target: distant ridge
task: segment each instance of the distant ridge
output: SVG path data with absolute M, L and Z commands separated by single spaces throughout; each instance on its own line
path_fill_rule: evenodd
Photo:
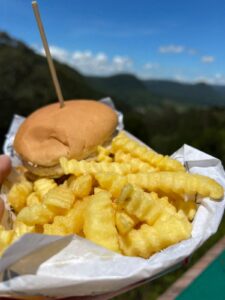
M 92 77 L 94 76 L 87 77 L 87 81 L 92 87 L 96 87 L 99 91 L 113 95 L 133 106 L 162 104 L 166 102 L 174 103 L 174 104 L 186 106 L 225 106 L 225 87 L 209 85 L 204 83 L 200 83 L 192 84 L 166 80 L 143 80 L 139 79 L 133 75 L 127 74 L 122 74 L 106 77 Z
M 136 76 L 129 74 L 121 74 L 107 77 L 97 77 L 92 76 L 86 77 L 88 84 L 94 88 L 94 87 L 98 90 L 109 95 L 117 98 L 121 101 L 126 103 L 131 106 L 138 106 L 160 104 L 163 100 L 161 97 L 156 95 L 151 92 L 143 81 L 139 80 Z
M 225 106 L 225 91 L 224 96 L 215 86 L 202 83 L 191 84 L 187 83 L 181 83 L 173 81 L 161 80 L 145 80 L 144 82 L 146 87 L 153 93 L 162 97 L 174 100 L 185 104 L 204 105 L 221 105 Z M 224 89 L 225 90 L 225 86 Z

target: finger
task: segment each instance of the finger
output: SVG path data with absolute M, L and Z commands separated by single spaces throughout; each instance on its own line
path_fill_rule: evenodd
M 7 177 L 11 169 L 11 161 L 9 157 L 5 155 L 0 155 L 0 185 L 6 176 Z
M 0 197 L 0 222 L 2 218 L 4 213 L 4 202 Z

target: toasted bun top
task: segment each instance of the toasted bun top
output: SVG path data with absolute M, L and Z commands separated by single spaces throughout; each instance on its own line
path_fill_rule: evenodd
M 97 146 L 102 144 L 109 139 L 115 130 L 117 123 L 117 115 L 111 108 L 99 102 L 90 100 L 71 100 L 65 102 L 65 106 L 61 109 L 58 103 L 52 104 L 39 109 L 33 113 L 22 123 L 16 135 L 14 143 L 14 148 L 23 160 L 45 167 L 56 165 L 61 157 L 81 159 L 85 158 L 95 151 Z

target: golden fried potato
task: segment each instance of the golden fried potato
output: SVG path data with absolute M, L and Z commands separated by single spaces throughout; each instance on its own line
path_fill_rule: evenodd
M 119 242 L 120 248 L 122 251 L 122 253 L 128 256 L 139 256 L 145 258 L 147 258 L 156 252 L 161 250 L 161 242 L 156 231 L 153 227 L 146 224 L 144 224 L 138 229 L 132 229 L 127 235 L 123 236 L 121 235 L 119 238 Z
M 85 174 L 89 174 L 93 175 L 100 172 L 114 172 L 118 174 L 126 174 L 131 173 L 131 167 L 129 163 L 125 163 L 107 162 L 104 161 L 100 162 L 90 161 L 84 160 L 78 161 L 74 159 L 68 160 L 65 158 L 61 158 L 60 160 L 60 164 L 63 170 L 64 174 L 73 174 L 77 176 L 79 176 Z
M 65 227 L 61 224 L 59 225 L 54 223 L 52 224 L 46 224 L 44 225 L 44 229 L 43 233 L 49 235 L 63 235 L 61 236 L 67 235 L 67 232 Z
M 118 231 L 121 235 L 125 235 L 126 234 L 136 225 L 138 221 L 133 218 L 126 213 L 127 212 L 121 211 L 117 211 L 116 214 L 116 226 Z
M 88 204 L 89 198 L 90 197 L 84 198 L 86 199 L 76 201 L 76 202 L 72 209 L 71 208 L 65 216 L 56 216 L 54 219 L 53 225 L 61 226 L 66 229 L 65 230 L 66 234 L 78 234 L 82 231 L 84 222 L 85 210 Z
M 52 222 L 55 215 L 46 205 L 42 204 L 35 204 L 33 205 L 28 207 L 24 207 L 19 213 L 17 217 L 17 220 L 25 224 L 30 226 L 39 225 L 44 225 L 44 224 Z
M 164 156 L 155 152 L 152 150 L 128 137 L 124 132 L 120 132 L 120 134 L 115 137 L 112 142 L 112 148 L 113 152 L 118 152 L 116 151 L 121 150 L 124 152 L 129 153 L 133 156 L 138 158 L 161 170 L 170 171 L 185 171 L 185 169 L 183 165 L 179 162 L 167 156 Z
M 36 227 L 25 224 L 22 222 L 18 220 L 17 219 L 14 225 L 13 231 L 14 233 L 12 242 L 13 241 L 14 241 L 22 236 L 27 233 L 33 233 L 35 232 L 35 228 Z
M 129 153 L 126 153 L 120 150 L 119 149 L 116 153 L 115 151 L 115 162 L 124 163 L 129 163 L 131 166 L 131 171 L 132 173 L 145 172 L 151 172 L 158 171 L 159 169 L 150 165 L 150 164 L 145 162 L 138 158 L 134 157 Z
M 178 214 L 174 215 L 167 215 L 167 218 L 163 218 L 165 219 L 163 220 L 158 219 L 154 225 L 154 227 L 158 234 L 161 241 L 161 245 L 163 249 L 164 248 L 177 243 L 190 237 L 191 235 L 192 226 L 191 224 L 186 217 L 185 217 Z
M 81 199 L 91 194 L 93 184 L 93 180 L 91 175 L 87 174 L 76 178 L 75 176 L 71 176 L 68 181 L 69 187 L 73 192 L 75 194 L 76 198 L 81 198 Z
M 117 174 L 113 173 L 107 173 L 101 172 L 103 173 L 99 173 L 95 174 L 95 178 L 97 181 L 100 187 L 101 188 L 108 191 L 112 194 L 113 197 L 118 197 L 120 194 L 122 189 L 125 185 L 127 183 L 127 179 L 125 176 L 121 176 Z
M 150 173 L 128 174 L 127 177 L 128 182 L 138 186 L 149 191 L 161 191 L 167 193 L 176 193 L 181 195 L 185 194 L 192 195 L 198 194 L 197 193 L 203 197 L 210 197 L 213 199 L 218 200 L 222 198 L 224 194 L 223 187 L 214 180 L 208 177 L 201 175 L 182 172 L 153 172 L 155 173 Z
M 191 225 L 186 218 L 182 218 L 177 215 L 168 215 L 168 218 L 163 221 L 161 220 L 156 222 L 154 226 L 150 226 L 146 224 L 141 225 L 140 229 L 132 229 L 127 235 L 119 237 L 119 243 L 123 254 L 131 256 L 139 256 L 145 258 L 147 258 L 153 254 L 169 246 L 177 243 L 190 237 L 191 233 Z
M 43 199 L 43 203 L 48 206 L 67 210 L 71 208 L 75 200 L 75 197 L 72 191 L 68 188 L 66 188 L 62 186 L 58 186 L 52 189 L 46 194 L 45 195 Z
M 41 199 L 52 189 L 56 187 L 57 185 L 53 179 L 43 178 L 39 179 L 34 182 L 34 190 L 40 198 Z
M 2 254 L 6 248 L 10 245 L 13 239 L 14 233 L 14 231 L 12 230 L 5 230 L 5 229 L 1 224 L 0 227 L 0 255 L 2 255 Z
M 118 239 L 118 235 L 115 224 L 115 212 L 113 208 L 112 203 L 109 192 L 100 192 L 92 196 L 91 196 L 85 213 L 84 226 L 83 230 L 85 237 L 91 241 L 108 249 L 113 251 L 120 252 L 119 248 Z
M 41 203 L 41 199 L 40 198 L 37 194 L 36 192 L 32 192 L 27 198 L 26 201 L 26 205 L 28 206 L 32 206 L 36 204 L 40 204 Z
M 33 186 L 32 183 L 26 180 L 23 180 L 19 183 L 17 183 L 13 185 L 9 192 L 8 197 L 8 201 L 16 213 L 18 213 L 26 204 L 26 200 L 29 195 L 32 191 L 33 190 Z
M 97 149 L 97 161 L 102 162 L 100 161 L 110 162 L 114 161 L 113 160 L 111 156 L 110 158 L 111 150 L 109 147 L 107 148 L 100 146 L 98 146 Z
M 177 196 L 176 198 L 172 200 L 172 203 L 176 208 L 178 212 L 182 212 L 189 220 L 190 221 L 192 221 L 193 220 L 195 215 L 197 211 L 198 205 L 193 200 L 189 200 L 185 201 L 182 197 Z
M 105 191 L 104 189 L 97 187 L 95 187 L 94 190 L 94 194 L 98 194 L 97 193 Z
M 154 224 L 162 213 L 172 214 L 176 214 L 176 210 L 174 206 L 169 203 L 167 197 L 161 198 L 160 199 L 156 193 L 145 193 L 142 189 L 135 187 L 135 189 L 132 185 L 128 184 L 123 189 L 120 196 L 117 200 L 118 204 L 123 207 L 126 212 L 131 215 L 134 215 L 137 219 L 150 225 Z

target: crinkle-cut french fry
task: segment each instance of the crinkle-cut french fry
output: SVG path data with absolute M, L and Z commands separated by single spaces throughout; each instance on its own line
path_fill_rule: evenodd
M 71 176 L 68 181 L 69 187 L 72 190 L 76 197 L 81 199 L 91 194 L 93 182 L 92 176 L 88 174 L 87 174 L 76 178 L 75 176 Z
M 102 172 L 104 173 L 99 173 L 95 174 L 95 178 L 97 181 L 100 187 L 101 188 L 110 192 L 112 195 L 115 198 L 119 196 L 123 187 L 124 187 L 127 182 L 127 178 L 125 176 L 121 176 L 117 174 L 113 173 L 112 173 Z
M 161 191 L 167 193 L 176 193 L 182 195 L 186 194 L 191 195 L 198 194 L 204 197 L 209 197 L 213 199 L 218 200 L 222 198 L 224 194 L 224 188 L 214 180 L 208 177 L 201 175 L 197 174 L 193 174 L 182 172 L 154 172 L 152 173 L 146 173 L 128 174 L 127 176 L 128 182 L 138 186 L 149 191 Z
M 56 187 L 57 185 L 53 179 L 43 178 L 39 179 L 34 182 L 34 190 L 41 199 L 52 189 Z
M 158 219 L 154 225 L 154 227 L 158 233 L 161 239 L 161 244 L 164 248 L 176 243 L 177 243 L 182 240 L 189 238 L 191 235 L 192 226 L 191 224 L 186 217 L 180 214 L 177 214 L 173 215 L 167 215 L 167 217 L 162 220 Z
M 68 209 L 63 209 L 63 208 L 50 205 L 44 205 L 54 214 L 52 215 L 56 216 L 60 215 L 58 216 L 65 215 L 68 211 Z
M 151 172 L 158 171 L 159 169 L 155 167 L 154 167 L 147 163 L 136 157 L 131 157 L 133 156 L 129 153 L 126 153 L 120 150 L 116 152 L 115 153 L 115 162 L 124 163 L 130 163 L 132 171 L 132 173 L 145 172 Z
M 119 238 L 119 244 L 120 248 L 122 251 L 122 253 L 128 256 L 139 256 L 144 258 L 148 258 L 153 254 L 158 251 L 162 249 L 161 246 L 161 242 L 159 238 L 158 234 L 154 228 L 154 227 L 150 226 L 146 224 L 144 224 L 138 229 L 132 229 L 128 234 L 124 236 L 120 235 Z
M 94 190 L 94 194 L 98 194 L 97 193 L 105 191 L 104 189 L 97 187 L 95 187 Z
M 125 235 L 126 234 L 137 224 L 137 220 L 136 220 L 127 214 L 126 212 L 122 211 L 117 211 L 116 214 L 116 226 L 118 231 L 121 235 Z
M 41 203 L 41 199 L 40 198 L 37 194 L 36 192 L 32 192 L 27 198 L 26 201 L 26 205 L 28 206 L 32 206 L 36 204 L 40 204 Z
M 153 192 L 149 193 L 144 192 L 141 188 L 135 188 L 130 184 L 124 186 L 120 196 L 117 200 L 120 207 L 122 206 L 127 213 L 136 217 L 141 221 L 146 223 L 152 226 L 163 213 L 170 214 L 176 214 L 176 210 L 174 206 L 169 203 L 167 197 L 159 198 L 157 194 Z
M 87 198 L 84 198 L 81 202 L 80 200 L 76 201 L 76 202 L 72 209 L 70 209 L 68 213 L 64 216 L 56 216 L 54 219 L 53 225 L 61 226 L 66 229 L 65 230 L 66 234 L 77 234 L 81 232 L 83 228 L 85 210 L 88 204 L 89 198 L 88 196 Z
M 185 169 L 183 165 L 179 162 L 178 161 L 167 156 L 164 156 L 155 152 L 152 150 L 128 137 L 124 132 L 121 132 L 113 139 L 112 144 L 112 148 L 114 152 L 121 150 L 129 153 L 133 156 L 140 158 L 141 160 L 149 163 L 153 166 L 161 170 L 172 171 L 185 171 Z
M 27 233 L 33 233 L 35 232 L 35 228 L 36 227 L 25 224 L 17 219 L 14 225 L 14 230 L 13 228 L 14 233 L 13 240 L 14 241 L 22 236 Z
M 97 155 L 97 161 L 102 162 L 100 161 L 111 162 L 113 161 L 112 157 L 108 156 L 112 153 L 111 152 L 110 148 L 106 148 L 101 146 L 98 146 L 97 149 L 98 154 Z
M 118 239 L 118 235 L 115 224 L 115 211 L 113 208 L 111 198 L 109 192 L 101 192 L 89 197 L 90 197 L 89 202 L 86 208 L 85 215 L 83 231 L 87 239 L 91 240 L 91 241 L 108 249 L 113 251 L 120 252 L 119 248 Z
M 5 230 L 5 229 L 1 224 L 0 227 L 0 255 L 2 255 L 2 254 L 6 248 L 10 245 L 13 239 L 14 233 L 14 231 L 12 230 Z
M 48 206 L 54 207 L 67 210 L 71 208 L 75 200 L 75 197 L 72 191 L 68 188 L 62 187 L 63 186 L 58 186 L 52 189 L 46 194 L 45 195 L 43 199 L 43 203 Z
M 139 256 L 145 258 L 147 258 L 153 254 L 169 246 L 177 243 L 181 241 L 189 238 L 191 234 L 191 225 L 186 218 L 183 218 L 178 215 L 169 215 L 164 221 L 160 220 L 161 221 L 156 222 L 154 226 L 150 226 L 146 224 L 141 225 L 140 229 L 132 229 L 127 235 L 119 237 L 120 248 L 125 255 L 134 256 Z
M 65 227 L 61 224 L 61 225 L 56 224 L 52 223 L 54 224 L 46 224 L 44 225 L 44 229 L 43 233 L 49 235 L 63 235 L 61 236 L 67 235 L 67 232 Z
M 197 204 L 192 200 L 185 201 L 183 198 L 179 196 L 172 200 L 172 203 L 176 208 L 178 212 L 182 212 L 191 222 L 193 220 L 198 208 Z
M 20 212 L 17 217 L 17 220 L 26 224 L 27 225 L 31 226 L 38 225 L 44 225 L 44 224 L 52 222 L 55 215 L 48 207 L 41 203 L 42 204 L 36 204 L 29 207 L 24 207 Z
M 113 172 L 119 174 L 126 174 L 131 173 L 131 167 L 129 163 L 103 162 L 88 161 L 84 160 L 78 161 L 74 159 L 70 160 L 65 159 L 64 157 L 60 159 L 60 164 L 63 170 L 64 174 L 73 174 L 77 176 L 79 176 L 85 174 L 91 174 L 93 175 L 100 172 Z
M 32 191 L 33 190 L 33 186 L 32 183 L 26 180 L 23 180 L 19 183 L 17 183 L 13 185 L 9 192 L 8 197 L 8 201 L 13 208 L 16 213 L 18 213 L 26 204 L 26 200 L 29 195 Z

